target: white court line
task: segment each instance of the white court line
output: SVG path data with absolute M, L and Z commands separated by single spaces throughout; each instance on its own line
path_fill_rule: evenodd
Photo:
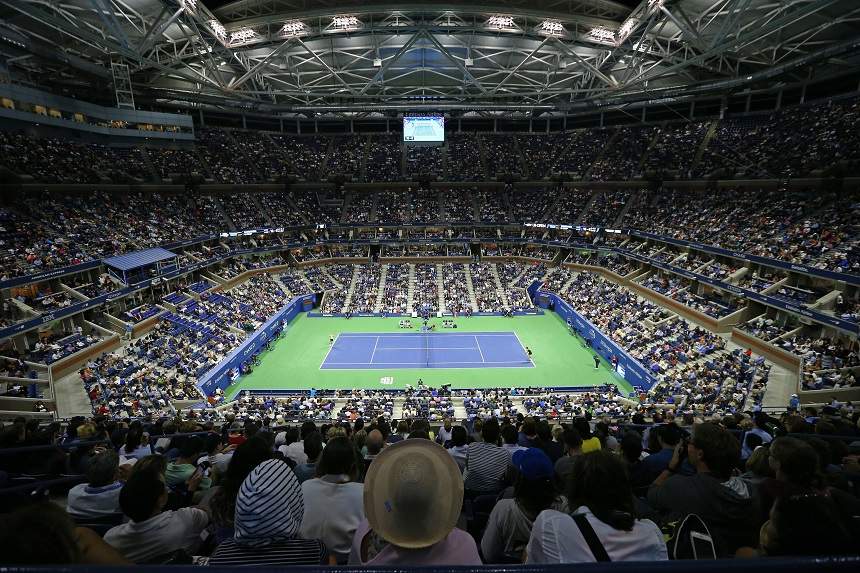
M 359 365 L 388 366 L 406 364 L 412 364 L 417 365 L 426 364 L 425 360 L 420 362 L 402 362 L 382 363 L 360 362 L 342 362 L 332 363 L 333 366 L 342 365 Z M 524 364 L 524 362 L 520 360 L 516 361 L 494 361 L 490 362 L 482 361 L 458 361 L 442 362 L 434 361 L 430 364 L 511 364 Z
M 531 358 L 525 350 L 525 346 L 524 346 L 519 338 L 517 333 L 514 331 L 513 333 L 517 339 L 517 340 L 526 356 L 529 363 L 531 363 L 534 367 L 534 363 Z
M 377 337 L 374 346 L 370 360 L 371 365 L 372 364 L 374 359 L 375 354 L 376 352 L 379 341 L 379 337 Z
M 477 346 L 477 348 L 479 351 L 481 358 L 484 363 L 486 362 L 479 342 L 478 339 L 477 335 L 473 335 L 473 337 Z
M 338 341 L 341 335 L 341 333 L 337 334 L 333 343 L 331 344 L 329 349 L 325 356 L 323 361 L 320 365 L 319 369 L 321 370 L 323 369 L 322 367 L 328 359 L 329 355 Z
M 425 350 L 425 347 L 381 347 L 377 350 Z M 430 349 L 436 351 L 441 350 L 475 350 L 475 347 L 442 347 L 440 348 L 432 348 Z
M 477 335 L 482 336 L 496 336 L 509 337 L 514 332 L 490 332 L 486 333 L 480 332 L 476 332 L 472 333 L 468 332 L 461 333 L 447 332 L 425 332 L 403 333 L 386 333 L 374 334 L 352 333 L 345 332 L 341 334 L 345 338 L 372 338 L 377 336 L 382 337 L 390 337 L 394 338 L 401 337 L 410 337 L 427 335 L 432 336 L 459 337 L 465 337 Z

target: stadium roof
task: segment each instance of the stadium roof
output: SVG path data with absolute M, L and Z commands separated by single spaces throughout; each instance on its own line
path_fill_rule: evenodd
M 111 61 L 129 64 L 136 100 L 146 105 L 207 106 L 260 111 L 309 113 L 323 110 L 356 114 L 403 109 L 445 109 L 554 111 L 734 91 L 759 83 L 797 82 L 808 78 L 813 66 L 817 75 L 839 74 L 858 67 L 860 3 L 853 0 L 644 0 L 632 6 L 609 0 L 448 0 L 444 2 L 385 1 L 241 0 L 227 4 L 197 0 L 0 0 L 0 51 L 12 77 L 72 90 L 99 85 L 111 91 Z
M 103 261 L 105 265 L 121 271 L 127 271 L 139 268 L 162 261 L 176 258 L 178 255 L 172 252 L 162 248 L 152 248 L 108 258 Z

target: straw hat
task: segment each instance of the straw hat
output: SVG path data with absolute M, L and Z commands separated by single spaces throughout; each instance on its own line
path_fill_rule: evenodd
M 429 547 L 446 538 L 456 524 L 462 508 L 464 485 L 458 465 L 443 447 L 429 440 L 421 439 L 407 439 L 386 447 L 373 461 L 366 476 L 364 491 L 364 507 L 366 516 L 372 529 L 390 543 L 403 548 L 414 549 Z

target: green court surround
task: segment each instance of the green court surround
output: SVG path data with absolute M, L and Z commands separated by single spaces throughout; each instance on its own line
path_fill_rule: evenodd
M 226 391 L 230 399 L 242 390 L 345 389 L 357 388 L 378 389 L 402 389 L 408 384 L 414 385 L 419 378 L 432 387 L 450 383 L 455 388 L 523 387 L 560 386 L 590 387 L 615 382 L 625 395 L 632 390 L 631 386 L 613 372 L 610 365 L 602 360 L 599 370 L 594 370 L 593 353 L 579 338 L 572 335 L 565 324 L 555 313 L 548 312 L 542 315 L 517 316 L 513 318 L 497 317 L 461 317 L 456 320 L 459 329 L 449 332 L 515 331 L 523 344 L 532 349 L 535 368 L 525 369 L 484 368 L 478 369 L 379 369 L 357 370 L 320 370 L 320 366 L 329 348 L 329 336 L 344 332 L 406 332 L 399 328 L 399 318 L 310 318 L 302 313 L 290 324 L 285 335 L 274 344 L 273 349 L 260 355 L 260 363 L 251 374 L 243 377 Z M 384 377 L 393 377 L 393 385 L 382 385 L 379 380 Z M 433 319 L 439 332 L 443 332 L 440 319 Z M 420 320 L 413 319 L 413 325 L 420 325 Z

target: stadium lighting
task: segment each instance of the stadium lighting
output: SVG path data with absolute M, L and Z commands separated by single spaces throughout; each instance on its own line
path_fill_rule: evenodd
M 492 16 L 486 21 L 486 26 L 490 28 L 501 29 L 509 29 L 514 28 L 514 19 L 509 16 Z
M 664 3 L 664 0 L 649 0 L 648 6 L 649 5 L 649 10 L 657 10 L 663 7 Z
M 615 38 L 615 33 L 607 28 L 601 27 L 596 27 L 589 30 L 588 37 L 594 40 L 604 42 L 614 42 Z
M 627 19 L 622 25 L 619 29 L 617 33 L 617 38 L 619 42 L 625 40 L 630 34 L 636 25 L 636 20 L 632 19 Z
M 544 20 L 540 26 L 540 31 L 545 34 L 554 36 L 558 36 L 563 35 L 565 30 L 563 25 L 559 21 L 553 20 Z
M 249 28 L 243 28 L 230 34 L 230 45 L 234 44 L 247 42 L 257 37 L 257 33 L 253 30 Z
M 196 12 L 197 8 L 197 0 L 182 0 L 182 4 L 183 8 L 187 11 Z
M 305 31 L 306 26 L 303 22 L 296 20 L 285 23 L 279 32 L 283 35 L 293 36 L 298 35 Z
M 223 25 L 216 19 L 213 19 L 208 22 L 208 26 L 216 37 L 223 42 L 225 42 L 227 38 L 227 32 Z
M 330 27 L 336 30 L 341 30 L 341 31 L 357 29 L 361 26 L 360 20 L 354 16 L 334 16 Z

